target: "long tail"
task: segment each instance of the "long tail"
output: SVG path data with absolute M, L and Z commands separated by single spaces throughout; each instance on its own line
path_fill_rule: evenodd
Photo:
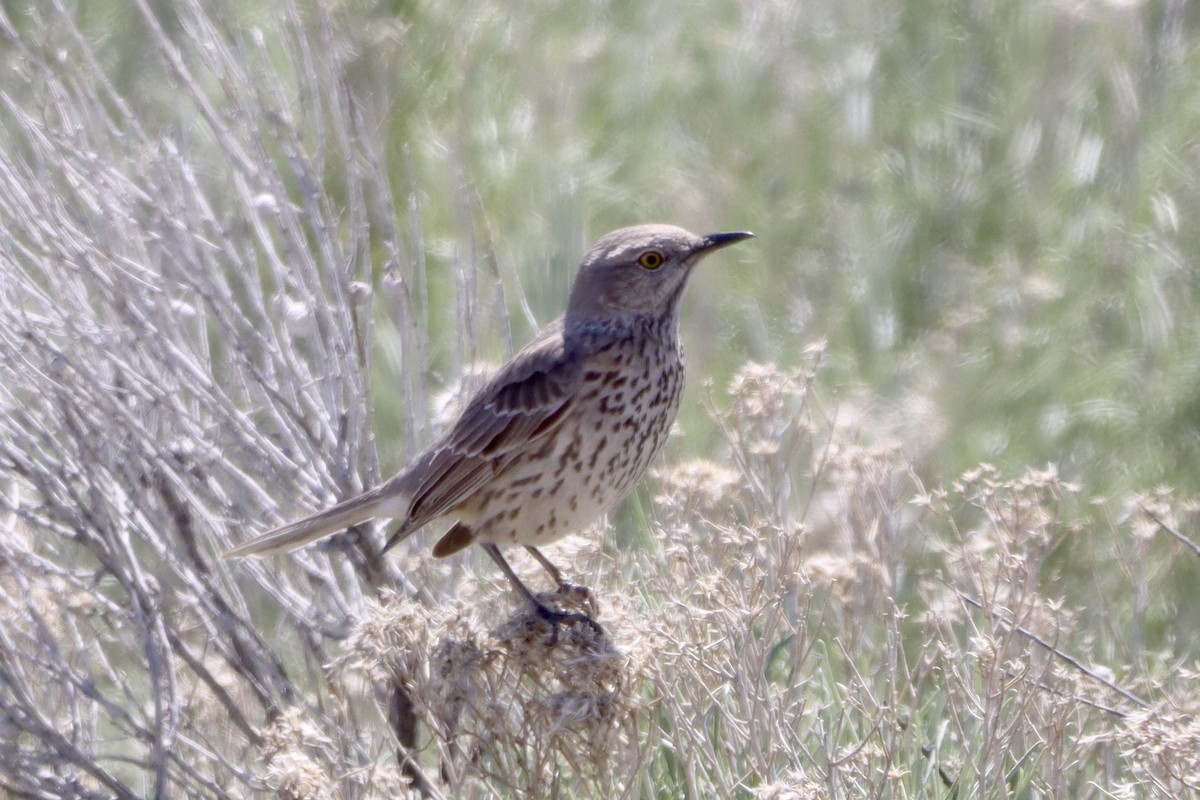
M 316 540 L 378 516 L 390 516 L 389 511 L 396 507 L 396 497 L 388 490 L 389 482 L 346 500 L 324 511 L 274 529 L 229 550 L 221 557 L 228 559 L 253 555 L 261 557 L 289 551 Z

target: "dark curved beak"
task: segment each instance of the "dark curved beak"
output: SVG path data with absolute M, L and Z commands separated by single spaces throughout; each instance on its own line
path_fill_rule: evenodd
M 696 250 L 697 253 L 707 253 L 736 243 L 754 237 L 754 234 L 748 231 L 737 231 L 733 232 L 727 232 L 715 233 L 704 236 L 702 243 Z

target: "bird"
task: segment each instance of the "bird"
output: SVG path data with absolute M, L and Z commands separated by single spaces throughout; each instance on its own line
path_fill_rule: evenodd
M 538 548 L 588 526 L 628 495 L 663 447 L 680 406 L 685 374 L 679 327 L 681 297 L 696 264 L 714 251 L 753 237 L 750 231 L 737 231 L 699 235 L 669 224 L 643 224 L 616 230 L 600 238 L 584 255 L 571 288 L 565 313 L 545 327 L 468 399 L 454 424 L 391 479 L 320 512 L 266 532 L 229 550 L 223 557 L 264 556 L 288 551 L 375 518 L 398 520 L 398 527 L 383 546 L 383 553 L 435 520 L 451 525 L 431 549 L 433 557 L 446 557 L 474 543 L 480 544 L 519 593 L 551 624 L 582 621 L 599 628 L 588 616 L 551 610 L 519 579 L 502 554 L 500 546 L 523 545 L 562 589 L 573 588 Z

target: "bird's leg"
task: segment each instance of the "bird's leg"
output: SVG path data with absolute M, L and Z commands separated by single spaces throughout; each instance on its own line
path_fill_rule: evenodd
M 557 585 L 560 593 L 564 595 L 577 595 L 581 596 L 585 605 L 594 612 L 596 607 L 592 592 L 587 586 L 570 583 L 564 579 L 560 570 L 543 554 L 535 547 L 526 545 L 525 549 L 551 576 Z
M 552 577 L 560 589 L 564 589 L 572 585 L 565 581 L 559 569 L 552 563 L 536 548 L 532 546 L 524 546 L 527 551 Z
M 557 628 L 560 623 L 583 623 L 589 625 L 599 637 L 604 635 L 602 627 L 587 614 L 556 611 L 549 608 L 538 599 L 519 578 L 504 558 L 496 544 L 487 543 L 482 545 L 484 549 L 514 586 L 533 606 L 538 615 L 552 626 L 552 643 L 557 640 Z M 545 566 L 550 563 L 542 558 L 538 560 Z M 554 574 L 559 572 L 551 566 Z

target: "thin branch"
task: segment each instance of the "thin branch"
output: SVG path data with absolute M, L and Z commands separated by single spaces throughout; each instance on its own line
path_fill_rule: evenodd
M 1032 641 L 1087 677 L 1111 690 L 1141 708 L 1149 708 L 1149 703 L 1093 670 L 1076 658 L 1065 653 L 1041 637 L 1025 628 L 1016 624 L 999 611 L 985 609 L 983 603 L 956 590 L 956 593 L 961 600 L 976 608 L 989 614 L 993 619 L 1009 627 L 1019 634 Z
M 1169 524 L 1156 513 L 1144 504 L 1139 503 L 1139 508 L 1148 516 L 1163 530 L 1175 538 L 1190 549 L 1195 555 L 1200 556 L 1200 545 Z

